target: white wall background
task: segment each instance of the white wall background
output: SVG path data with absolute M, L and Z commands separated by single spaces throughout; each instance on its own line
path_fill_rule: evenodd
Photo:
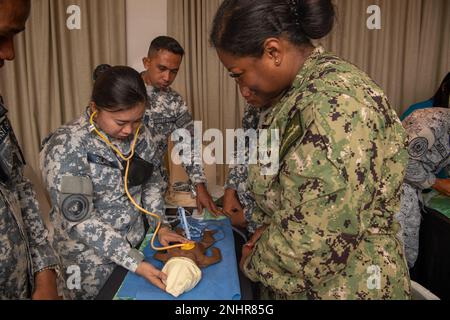
M 139 71 L 143 71 L 142 58 L 146 57 L 151 40 L 160 35 L 167 35 L 167 0 L 126 0 L 127 28 L 127 65 L 134 68 Z

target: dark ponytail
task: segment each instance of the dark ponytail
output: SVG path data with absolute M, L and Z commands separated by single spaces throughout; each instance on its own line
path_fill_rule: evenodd
M 112 66 L 108 64 L 99 64 L 95 69 L 93 73 L 93 80 L 95 81 L 99 78 L 101 74 L 108 70 L 112 68 Z
M 301 29 L 309 39 L 321 39 L 330 33 L 334 25 L 335 13 L 334 7 L 330 0 L 292 0 L 296 2 L 299 14 L 299 21 L 301 25 Z
M 225 0 L 218 10 L 214 19 L 210 39 L 212 46 L 238 56 L 251 56 L 258 57 L 262 56 L 264 50 L 263 46 L 266 39 L 273 37 L 284 37 L 294 44 L 300 46 L 306 44 L 310 44 L 312 39 L 319 39 L 324 37 L 332 30 L 335 17 L 335 11 L 331 0 Z
M 135 70 L 129 67 L 121 66 L 112 67 L 108 65 L 99 65 L 94 72 L 94 76 L 95 82 L 91 100 L 94 102 L 99 109 L 104 109 L 111 112 L 117 112 L 127 110 L 133 108 L 138 104 L 147 102 L 147 96 L 145 84 L 140 74 Z

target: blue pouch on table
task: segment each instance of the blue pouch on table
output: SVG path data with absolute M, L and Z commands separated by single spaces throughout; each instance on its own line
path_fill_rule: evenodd
M 222 256 L 222 262 L 202 269 L 202 279 L 198 285 L 191 291 L 184 294 L 176 298 L 154 286 L 141 277 L 130 272 L 127 275 L 121 287 L 116 295 L 115 299 L 120 300 L 241 300 L 241 294 L 238 273 L 238 267 L 236 258 L 233 234 L 231 224 L 229 220 L 217 221 L 209 221 L 195 222 L 194 219 L 189 219 L 189 223 L 193 223 L 196 227 L 205 228 L 209 230 L 217 230 L 215 235 L 216 243 L 212 246 L 220 249 Z M 145 260 L 161 270 L 164 265 L 153 257 L 155 252 L 150 245 L 152 234 L 148 234 L 142 246 L 141 250 L 145 256 Z M 159 242 L 155 241 L 156 247 L 161 246 Z M 192 240 L 199 240 L 197 237 Z

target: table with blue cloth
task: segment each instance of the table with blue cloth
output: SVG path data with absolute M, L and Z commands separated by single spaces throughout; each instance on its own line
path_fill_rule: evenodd
M 116 300 L 241 300 L 241 293 L 238 272 L 238 265 L 235 252 L 235 245 L 232 227 L 229 219 L 219 221 L 215 220 L 203 221 L 193 225 L 199 228 L 218 231 L 214 236 L 216 243 L 212 246 L 220 249 L 222 256 L 222 262 L 202 269 L 202 278 L 198 285 L 191 291 L 184 294 L 176 298 L 154 286 L 142 277 L 130 272 L 127 275 L 115 297 Z M 164 266 L 163 263 L 154 259 L 155 251 L 151 248 L 150 241 L 153 234 L 147 234 L 146 238 L 141 246 L 141 250 L 144 254 L 145 260 L 161 270 Z M 157 247 L 162 246 L 156 241 L 154 242 Z M 197 241 L 201 239 L 193 237 L 193 240 Z
M 419 254 L 418 259 L 414 267 L 411 271 L 411 278 L 425 287 L 443 300 L 450 300 L 450 198 L 440 194 L 435 191 L 423 195 L 424 201 L 424 208 L 422 214 L 422 221 L 420 230 L 419 249 Z

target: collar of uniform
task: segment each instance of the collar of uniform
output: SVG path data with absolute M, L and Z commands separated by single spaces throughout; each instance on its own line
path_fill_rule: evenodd
M 271 125 L 274 119 L 274 118 L 285 104 L 286 99 L 290 98 L 292 91 L 301 86 L 309 73 L 313 70 L 318 58 L 325 52 L 324 48 L 321 46 L 317 46 L 313 51 L 309 57 L 308 57 L 296 76 L 290 88 L 286 90 L 286 91 L 282 96 L 280 100 L 276 103 L 272 109 L 271 113 L 268 115 L 263 123 L 263 127 L 267 127 Z
M 80 119 L 80 127 L 89 131 L 90 123 L 90 118 L 91 114 L 90 109 L 88 106 L 85 111 L 82 115 Z
M 90 119 L 92 115 L 88 106 L 85 111 L 82 115 L 80 121 L 80 126 L 81 130 L 86 130 L 90 136 L 91 135 L 93 136 L 91 137 L 98 138 L 100 141 L 101 139 L 95 132 L 91 126 Z M 99 128 L 96 128 L 104 135 L 109 139 L 109 136 Z
M 292 84 L 288 94 L 285 96 L 289 96 L 292 90 L 296 91 L 305 84 L 305 81 L 312 72 L 313 74 L 320 57 L 326 52 L 322 46 L 319 46 L 314 49 L 310 55 L 306 60 L 301 68 L 298 72 Z
M 323 47 L 321 46 L 317 46 L 313 51 L 310 56 L 306 59 L 305 63 L 299 71 L 294 81 L 293 85 L 297 84 L 302 83 L 305 78 L 309 74 L 316 64 L 318 59 L 319 58 L 323 55 L 325 51 Z
M 156 88 L 151 85 L 146 84 L 146 87 L 147 95 L 150 96 L 156 91 Z
M 160 89 L 151 85 L 146 84 L 147 95 L 150 96 L 151 96 L 154 94 L 159 94 L 157 95 L 163 94 L 170 95 L 173 91 L 171 87 L 167 87 L 166 89 Z

